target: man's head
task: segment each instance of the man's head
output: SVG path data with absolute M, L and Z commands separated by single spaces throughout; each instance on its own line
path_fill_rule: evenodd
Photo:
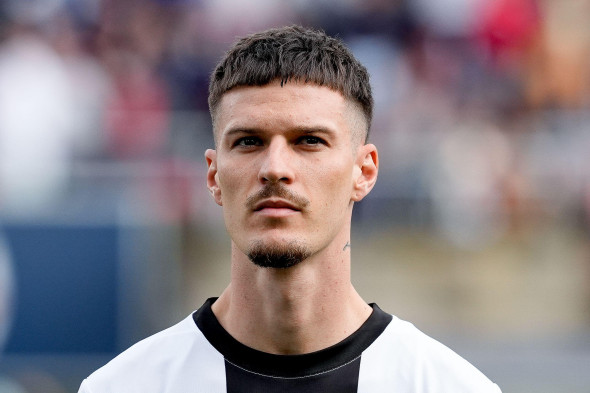
M 226 92 L 238 86 L 264 86 L 278 79 L 283 84 L 292 81 L 314 84 L 327 87 L 341 93 L 355 109 L 360 111 L 362 121 L 358 131 L 359 140 L 366 142 L 372 118 L 373 100 L 367 70 L 351 53 L 340 40 L 328 36 L 322 32 L 304 28 L 299 26 L 289 26 L 265 31 L 247 36 L 238 41 L 219 63 L 212 74 L 209 89 L 209 105 L 215 131 L 218 108 L 221 99 Z
M 223 207 L 225 222 L 235 251 L 246 256 L 257 265 L 265 267 L 290 267 L 315 255 L 328 253 L 332 257 L 347 250 L 353 203 L 362 199 L 369 193 L 376 181 L 378 164 L 376 146 L 364 143 L 370 119 L 371 101 L 367 72 L 339 42 L 323 34 L 294 27 L 263 32 L 241 40 L 221 63 L 212 77 L 210 101 L 217 149 L 205 152 L 208 164 L 207 185 L 216 202 Z

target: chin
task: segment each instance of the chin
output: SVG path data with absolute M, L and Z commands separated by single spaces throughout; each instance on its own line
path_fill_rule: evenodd
M 267 242 L 260 240 L 251 243 L 246 253 L 249 258 L 255 265 L 266 268 L 271 268 L 284 269 L 292 267 L 300 263 L 309 257 L 312 253 L 308 246 L 301 242 L 296 240 L 284 242 Z

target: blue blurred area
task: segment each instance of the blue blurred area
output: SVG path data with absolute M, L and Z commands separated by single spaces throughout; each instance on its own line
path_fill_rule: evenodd
M 3 230 L 15 264 L 16 294 L 17 301 L 11 332 L 4 351 L 9 355 L 16 354 L 55 353 L 72 354 L 87 353 L 92 354 L 117 353 L 118 305 L 119 292 L 118 287 L 118 229 L 114 227 L 41 225 L 37 224 L 6 225 Z

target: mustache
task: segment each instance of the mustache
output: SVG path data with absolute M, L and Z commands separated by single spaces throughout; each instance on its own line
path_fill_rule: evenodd
M 295 205 L 298 209 L 302 210 L 310 204 L 309 200 L 297 194 L 283 186 L 281 183 L 268 183 L 265 187 L 254 194 L 249 196 L 246 201 L 246 207 L 251 210 L 254 210 L 256 205 L 261 201 L 273 197 L 277 197 L 285 200 Z

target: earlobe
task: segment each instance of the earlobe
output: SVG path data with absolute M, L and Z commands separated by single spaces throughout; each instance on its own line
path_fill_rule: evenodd
M 355 171 L 355 175 L 353 187 L 353 191 L 351 199 L 356 202 L 360 201 L 371 191 L 375 184 L 377 179 L 379 163 L 377 149 L 373 144 L 367 144 L 360 147 L 357 154 L 357 159 Z
M 218 205 L 222 206 L 221 190 L 218 183 L 217 168 L 217 163 L 216 150 L 211 149 L 207 149 L 205 153 L 205 157 L 207 162 L 208 167 L 207 174 L 207 187 L 213 198 Z

